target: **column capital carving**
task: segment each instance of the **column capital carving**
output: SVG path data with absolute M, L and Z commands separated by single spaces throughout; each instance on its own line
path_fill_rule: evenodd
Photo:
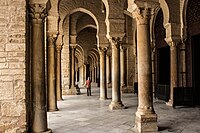
M 55 47 L 55 43 L 57 38 L 57 34 L 48 34 L 48 47 Z
M 112 47 L 114 47 L 119 48 L 122 42 L 123 37 L 111 37 L 113 38 L 109 39 L 109 43 L 110 42 Z
M 70 44 L 70 48 L 75 49 L 77 46 L 77 44 Z
M 70 41 L 71 44 L 76 44 L 76 37 L 78 36 L 74 35 L 70 35 L 70 39 L 69 37 Z
M 108 48 L 109 47 L 98 47 L 99 54 L 105 54 L 107 52 Z
M 138 8 L 132 13 L 133 15 L 136 19 L 138 24 L 140 25 L 144 25 L 148 24 L 151 17 L 151 9 L 149 8 Z
M 46 4 L 29 4 L 30 14 L 30 18 L 31 16 L 32 20 L 34 20 L 35 23 L 38 23 L 43 21 L 46 16 Z
M 125 46 L 120 45 L 120 51 L 123 52 L 127 49 Z
M 167 37 L 169 38 L 165 38 L 165 40 L 170 47 L 172 46 L 173 47 L 179 46 L 178 45 L 180 42 L 181 41 L 179 37 Z
M 58 36 L 56 42 L 56 50 L 58 51 L 62 50 L 63 44 L 63 35 L 62 34 L 58 34 Z

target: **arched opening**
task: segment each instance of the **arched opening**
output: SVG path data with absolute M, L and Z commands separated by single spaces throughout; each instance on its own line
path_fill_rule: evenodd
M 156 17 L 155 24 L 154 33 L 155 31 L 155 38 L 156 56 L 156 66 L 155 64 L 156 70 L 155 68 L 156 72 L 156 97 L 159 99 L 167 101 L 169 100 L 170 88 L 169 89 L 170 81 L 170 48 L 167 44 L 164 39 L 166 35 L 165 30 L 165 29 L 163 26 L 163 14 L 162 9 L 160 9 Z
M 186 14 L 187 28 L 188 28 L 187 33 L 187 39 L 186 43 L 187 51 L 187 68 L 188 74 L 187 78 L 188 80 L 187 84 L 188 86 L 192 86 L 194 89 L 194 104 L 196 105 L 200 105 L 200 65 L 199 59 L 200 57 L 200 24 L 199 26 L 200 20 L 200 1 L 196 0 L 189 0 L 187 4 Z

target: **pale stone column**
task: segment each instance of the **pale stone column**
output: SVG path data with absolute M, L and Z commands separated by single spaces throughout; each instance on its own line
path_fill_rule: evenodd
M 97 69 L 95 65 L 94 70 L 94 80 L 95 78 L 94 82 L 96 83 L 97 82 L 96 78 L 97 80 L 97 75 L 96 71 Z
M 121 46 L 120 47 L 120 73 L 121 87 L 124 87 L 125 85 L 125 73 L 126 75 L 125 70 L 125 47 Z
M 122 103 L 121 99 L 120 82 L 120 50 L 119 46 L 120 48 L 120 43 L 119 38 L 112 38 L 112 41 L 110 38 L 110 42 L 112 46 L 112 101 L 110 105 L 109 106 L 110 109 L 113 110 L 119 109 L 123 109 L 125 108 L 123 104 Z
M 48 52 L 47 61 L 47 87 L 48 99 L 47 104 L 48 102 L 47 107 L 48 111 L 52 112 L 53 111 L 58 111 L 57 104 L 56 92 L 55 83 L 55 43 L 57 36 L 57 34 L 48 33 L 48 44 L 47 51 L 48 49 L 47 54 Z
M 84 62 L 83 67 L 83 83 L 85 86 L 86 82 L 86 64 Z
M 156 132 L 158 131 L 157 122 L 157 116 L 154 110 L 153 105 L 152 81 L 152 69 L 151 58 L 150 31 L 150 27 L 151 9 L 146 7 L 147 8 L 138 8 L 134 13 L 135 18 L 136 16 L 137 24 L 137 45 L 138 65 L 138 106 L 136 114 L 135 123 L 135 129 L 140 132 Z
M 98 50 L 99 50 L 100 58 L 100 100 L 106 100 L 107 98 L 107 93 L 106 78 L 106 54 L 107 48 L 103 48 L 99 47 Z
M 70 44 L 71 52 L 71 86 L 68 92 L 68 94 L 76 95 L 77 93 L 75 85 L 75 52 L 76 44 Z
M 44 133 L 48 132 L 51 133 L 51 130 L 47 128 L 47 108 L 46 99 L 45 78 L 45 62 L 44 33 L 44 24 L 45 12 L 46 4 L 42 4 L 32 3 L 30 5 L 30 13 L 32 26 L 31 27 L 32 34 L 31 39 L 32 46 L 31 65 L 31 77 L 32 89 L 31 87 L 32 93 L 32 108 L 31 131 L 35 133 Z
M 94 63 L 93 62 L 92 68 L 91 72 L 92 70 L 92 82 L 95 83 L 95 72 L 93 71 L 95 71 L 94 67 Z
M 174 92 L 173 94 L 174 87 L 177 87 L 178 85 L 178 59 L 177 52 L 178 48 L 177 50 L 177 44 L 179 43 L 171 41 L 170 42 L 166 39 L 167 42 L 170 47 L 170 98 L 167 104 L 168 106 L 172 106 L 174 105 L 173 101 L 174 102 L 173 96 L 174 98 Z
M 179 67 L 180 71 L 179 76 L 179 86 L 186 87 L 186 45 L 184 41 L 183 40 L 180 46 L 180 56 L 179 54 L 180 58 L 180 64 L 182 65 L 179 65 L 180 69 Z
M 111 75 L 110 62 L 110 57 L 107 53 L 106 55 L 106 70 L 107 80 L 107 84 L 110 84 L 111 82 Z
M 63 100 L 62 98 L 61 79 L 61 57 L 62 43 L 62 37 L 63 37 L 62 35 L 58 35 L 58 37 L 56 45 L 56 87 L 57 101 L 59 101 Z

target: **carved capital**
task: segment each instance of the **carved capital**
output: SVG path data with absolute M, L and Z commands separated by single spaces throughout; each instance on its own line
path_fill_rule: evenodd
M 63 46 L 63 35 L 61 34 L 59 34 L 56 41 L 56 49 L 57 51 L 61 51 Z
M 101 55 L 102 54 L 106 54 L 106 53 L 108 49 L 107 47 L 98 47 L 99 54 Z
M 30 16 L 35 23 L 38 23 L 43 21 L 46 16 L 46 12 L 45 8 L 46 10 L 46 5 L 44 4 L 31 4 L 29 5 L 30 9 L 29 7 L 30 11 Z
M 121 45 L 120 46 L 120 51 L 123 52 L 127 49 L 127 48 Z
M 146 25 L 150 22 L 151 14 L 151 9 L 149 8 L 137 8 L 133 13 L 133 15 L 136 19 L 137 20 L 137 24 L 142 25 Z
M 113 49 L 115 47 L 118 48 L 119 48 L 121 43 L 122 43 L 122 37 L 113 37 L 110 39 L 109 40 Z
M 166 38 L 165 39 L 165 40 L 170 47 L 172 46 L 173 47 L 179 46 L 178 45 L 180 42 L 180 38 L 178 37 L 168 37 Z
M 52 35 L 48 35 L 48 47 L 54 47 L 55 45 L 56 40 L 57 38 L 57 34 L 50 34 Z
M 77 45 L 78 44 L 70 44 L 70 48 L 73 50 L 75 50 L 75 49 Z

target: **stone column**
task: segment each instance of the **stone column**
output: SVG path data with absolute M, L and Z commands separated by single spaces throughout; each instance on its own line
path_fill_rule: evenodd
M 177 58 L 178 60 L 177 52 L 178 48 L 177 50 L 177 44 L 179 43 L 172 41 L 168 42 L 166 38 L 166 40 L 167 42 L 170 47 L 170 98 L 167 104 L 168 106 L 172 106 L 174 105 L 173 103 L 174 101 L 173 96 L 174 98 L 173 88 L 178 86 L 178 62 Z
M 138 106 L 136 114 L 135 123 L 135 129 L 140 132 L 156 132 L 158 131 L 157 122 L 157 116 L 154 110 L 153 105 L 152 81 L 152 72 L 151 55 L 150 34 L 150 27 L 151 9 L 146 7 L 147 8 L 139 8 L 134 12 L 134 16 L 136 16 L 137 24 L 137 45 L 138 65 Z
M 59 101 L 63 100 L 62 98 L 61 79 L 61 57 L 62 43 L 62 37 L 63 37 L 62 35 L 58 35 L 58 37 L 56 45 L 56 87 L 57 101 Z
M 94 80 L 95 78 L 94 82 L 96 83 L 97 82 L 96 78 L 97 80 L 97 70 L 96 72 L 97 69 L 95 64 L 94 71 Z
M 47 61 L 47 87 L 48 99 L 47 103 L 48 101 L 47 107 L 48 111 L 52 112 L 53 111 L 58 111 L 57 104 L 56 92 L 55 83 L 55 43 L 57 36 L 56 34 L 48 33 L 48 44 L 47 51 L 48 49 L 47 54 L 48 52 Z
M 70 44 L 71 52 L 71 86 L 69 90 L 68 89 L 68 94 L 76 95 L 77 93 L 75 85 L 75 52 L 76 44 Z
M 112 44 L 112 101 L 110 105 L 109 106 L 110 109 L 112 110 L 121 109 L 125 108 L 123 104 L 122 103 L 121 99 L 120 82 L 120 46 L 119 48 L 120 44 L 119 38 L 112 38 L 112 40 L 110 40 L 111 46 Z
M 95 75 L 94 66 L 94 62 L 93 62 L 91 70 L 92 72 L 92 82 L 95 83 Z
M 125 47 L 121 46 L 120 47 L 120 73 L 121 87 L 124 87 L 125 85 L 125 73 L 126 75 L 125 70 Z
M 99 48 L 100 60 L 100 100 L 106 100 L 107 98 L 107 93 L 106 78 L 106 54 L 107 48 L 104 47 L 104 48 L 99 47 L 98 50 Z
M 106 56 L 106 67 L 107 81 L 108 86 L 111 82 L 111 75 L 110 62 L 110 57 L 107 53 Z
M 31 2 L 30 7 L 30 13 L 32 26 L 31 27 L 31 41 L 32 45 L 31 66 L 31 80 L 32 86 L 31 84 L 32 98 L 32 111 L 31 128 L 31 132 L 36 133 L 44 133 L 48 132 L 51 133 L 51 130 L 47 128 L 47 109 L 46 98 L 45 79 L 45 62 L 44 33 L 44 24 L 45 12 L 46 4 L 32 4 Z
M 178 66 L 180 67 L 179 70 L 180 70 L 179 77 L 179 86 L 186 87 L 186 45 L 184 41 L 183 40 L 180 46 L 180 55 L 179 56 L 180 60 L 179 60 L 181 65 Z

